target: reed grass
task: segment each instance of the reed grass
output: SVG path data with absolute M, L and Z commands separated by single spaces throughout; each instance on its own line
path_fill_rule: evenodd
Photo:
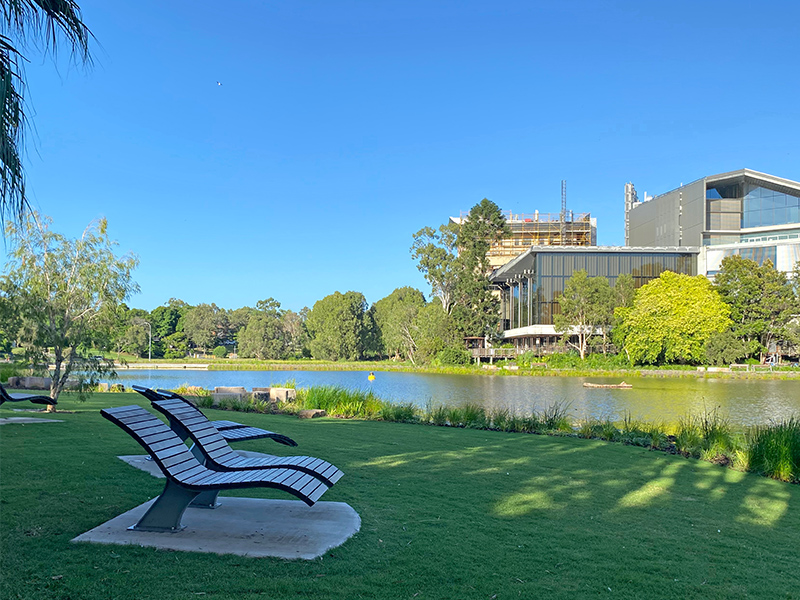
M 747 443 L 745 452 L 748 470 L 780 480 L 794 482 L 800 481 L 800 421 L 795 416 L 785 420 L 766 426 L 753 427 L 746 436 Z
M 494 430 L 512 433 L 568 435 L 586 439 L 596 439 L 675 453 L 790 482 L 800 482 L 800 419 L 793 417 L 779 423 L 752 428 L 743 435 L 737 434 L 717 408 L 680 418 L 674 435 L 670 435 L 665 424 L 660 422 L 651 423 L 635 419 L 628 412 L 618 424 L 608 419 L 584 418 L 575 428 L 569 420 L 569 403 L 556 402 L 544 408 L 532 410 L 530 414 L 516 414 L 506 408 L 489 409 L 472 401 L 456 407 L 428 402 L 425 408 L 420 408 L 411 403 L 392 403 L 380 398 L 371 390 L 356 390 L 334 385 L 300 388 L 291 380 L 281 385 L 297 389 L 297 399 L 280 405 L 280 412 L 292 414 L 304 409 L 321 409 L 335 417 L 423 424 L 471 429 Z M 270 413 L 273 409 L 272 403 L 252 398 L 228 398 L 221 400 L 216 408 L 247 412 Z M 200 408 L 211 408 L 213 403 L 210 393 L 202 389 L 194 396 Z M 191 394 L 200 389 L 183 386 L 175 391 Z

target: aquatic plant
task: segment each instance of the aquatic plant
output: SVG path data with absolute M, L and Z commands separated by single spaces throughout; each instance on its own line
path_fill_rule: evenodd
M 777 479 L 785 481 L 800 481 L 800 420 L 793 416 L 788 419 L 766 426 L 756 426 L 747 433 L 746 453 L 749 470 Z

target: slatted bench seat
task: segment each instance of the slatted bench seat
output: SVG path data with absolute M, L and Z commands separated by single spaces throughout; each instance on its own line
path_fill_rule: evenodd
M 223 471 L 208 469 L 195 458 L 175 432 L 153 414 L 137 405 L 132 405 L 101 410 L 102 416 L 119 426 L 134 438 L 149 454 L 165 475 L 167 480 L 164 490 L 139 521 L 129 529 L 144 531 L 178 531 L 183 528 L 180 521 L 186 509 L 197 496 L 204 492 L 218 492 L 223 490 L 262 487 L 279 489 L 297 497 L 311 507 L 329 487 L 317 478 L 296 469 L 263 469 L 243 471 Z
M 35 404 L 50 405 L 56 405 L 56 401 L 47 396 L 35 394 L 17 393 L 9 393 L 0 383 L 0 405 L 6 402 L 15 402 L 28 401 Z
M 229 441 L 244 441 L 262 439 L 271 439 L 275 442 L 290 446 L 297 446 L 296 442 L 287 436 L 259 428 L 249 426 L 226 420 L 209 422 L 218 429 L 223 438 Z M 190 406 L 195 406 L 190 402 L 181 396 L 170 391 L 160 389 L 156 391 L 142 386 L 134 385 L 130 387 L 152 401 L 167 397 L 179 399 Z M 179 435 L 183 432 L 175 430 Z M 188 436 L 184 435 L 184 441 Z
M 270 467 L 285 468 L 296 468 L 321 479 L 332 486 L 343 474 L 340 470 L 324 460 L 306 456 L 295 456 L 291 457 L 269 456 L 254 458 L 245 458 L 233 451 L 205 416 L 196 408 L 176 399 L 152 400 L 152 406 L 178 425 L 183 427 L 202 453 L 209 468 L 220 470 L 243 470 Z

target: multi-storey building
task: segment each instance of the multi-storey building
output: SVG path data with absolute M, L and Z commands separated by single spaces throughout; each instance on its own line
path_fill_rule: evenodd
M 639 203 L 631 183 L 627 185 L 625 197 L 627 245 L 637 247 L 672 245 L 702 246 L 698 267 L 700 273 L 713 277 L 719 269 L 723 258 L 735 254 L 754 259 L 761 265 L 767 258 L 781 271 L 789 273 L 800 258 L 800 183 L 790 180 L 746 169 L 705 177 Z

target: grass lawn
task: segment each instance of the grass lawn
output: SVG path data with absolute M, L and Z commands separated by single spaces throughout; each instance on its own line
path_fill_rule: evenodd
M 65 423 L 0 426 L 0 533 L 2 540 L 0 599 L 90 599 L 420 598 L 716 598 L 800 598 L 800 487 L 675 456 L 599 441 L 376 422 L 321 419 L 302 421 L 286 416 L 237 413 L 234 420 L 286 433 L 301 444 L 295 451 L 328 459 L 346 474 L 322 499 L 349 503 L 362 517 L 362 530 L 342 546 L 311 562 L 163 551 L 139 547 L 73 544 L 68 540 L 160 493 L 163 483 L 115 458 L 143 451 L 125 432 L 100 417 L 99 408 L 142 402 L 137 394 L 97 394 L 82 405 L 63 395 L 58 408 L 76 412 L 56 415 Z M 290 449 L 264 439 L 235 445 L 238 449 L 287 454 Z M 263 490 L 243 490 L 236 495 L 291 499 L 289 495 Z M 0 410 L 1 417 L 16 415 L 6 403 Z M 230 418 L 230 413 L 205 412 L 212 418 Z

